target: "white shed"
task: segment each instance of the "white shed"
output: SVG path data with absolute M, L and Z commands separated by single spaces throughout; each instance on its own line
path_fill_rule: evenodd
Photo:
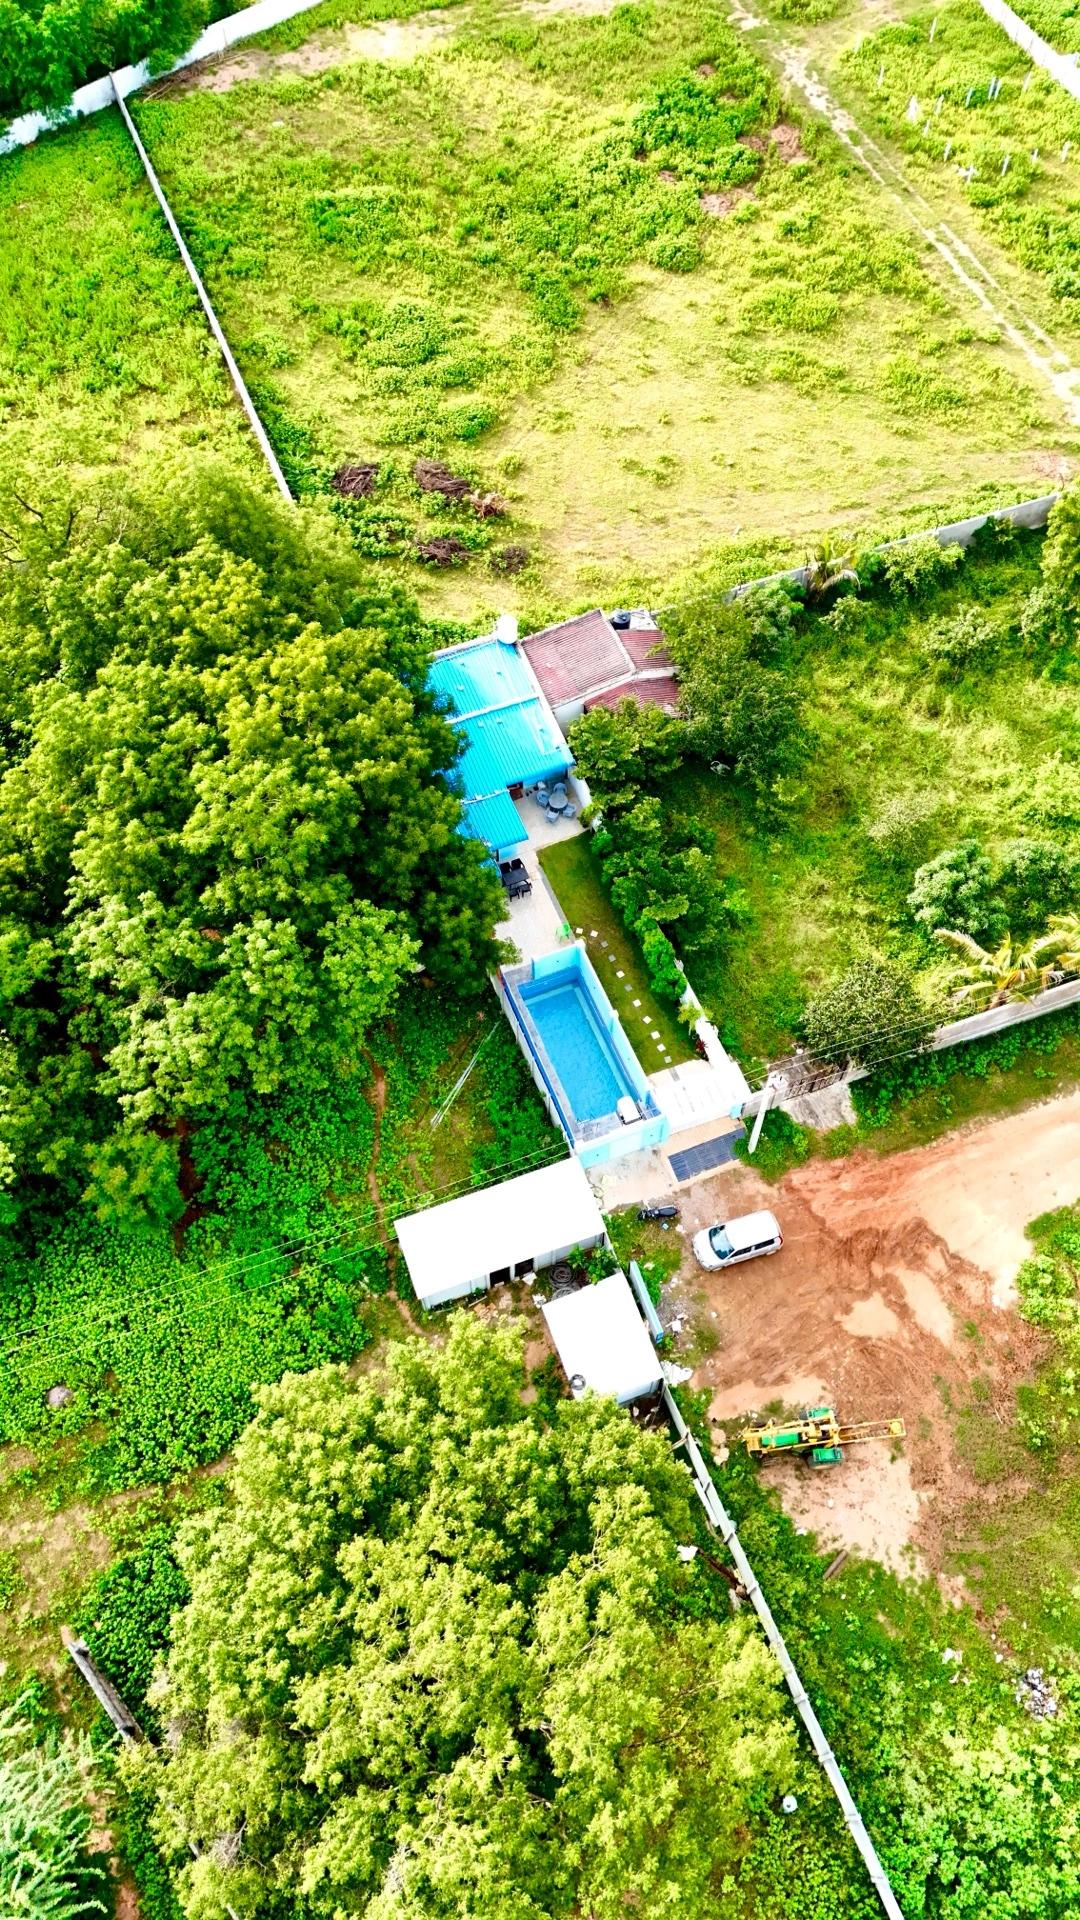
M 574 1248 L 590 1249 L 605 1240 L 605 1222 L 579 1160 L 570 1158 L 395 1221 L 395 1231 L 418 1300 L 429 1309 L 562 1259 Z
M 548 1303 L 542 1309 L 552 1341 L 576 1399 L 590 1389 L 613 1397 L 623 1405 L 658 1391 L 662 1383 L 661 1363 L 623 1272 L 619 1272 Z

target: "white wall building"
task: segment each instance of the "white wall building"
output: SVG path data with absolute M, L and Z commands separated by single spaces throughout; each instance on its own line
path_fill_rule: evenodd
M 397 1220 L 394 1229 L 418 1300 L 428 1310 L 563 1259 L 573 1248 L 591 1249 L 606 1240 L 604 1219 L 580 1162 L 574 1157 Z
M 590 1390 L 613 1397 L 623 1405 L 658 1392 L 663 1380 L 660 1360 L 624 1273 L 617 1272 L 602 1280 L 547 1303 L 541 1307 L 550 1335 L 575 1398 Z

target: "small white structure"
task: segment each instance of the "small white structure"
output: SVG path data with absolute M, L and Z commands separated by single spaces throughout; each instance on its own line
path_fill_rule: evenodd
M 589 1390 L 612 1396 L 623 1405 L 657 1392 L 662 1384 L 661 1364 L 624 1274 L 620 1271 L 542 1306 L 542 1313 L 575 1399 Z
M 575 1248 L 590 1249 L 606 1240 L 604 1219 L 578 1158 L 570 1158 L 395 1221 L 395 1231 L 418 1300 L 427 1310 L 557 1262 Z

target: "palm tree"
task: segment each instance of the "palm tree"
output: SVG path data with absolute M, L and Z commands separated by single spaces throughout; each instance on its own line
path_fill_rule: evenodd
M 1073 911 L 1067 914 L 1051 916 L 1048 924 L 1050 932 L 1047 937 L 1054 937 L 1058 943 L 1055 957 L 1057 966 L 1071 972 L 1080 972 L 1080 913 Z
M 1044 988 L 1056 965 L 1067 964 L 1062 954 L 1062 943 L 1068 936 L 1056 931 L 1047 932 L 1024 947 L 1007 932 L 996 949 L 985 948 L 969 934 L 957 930 L 937 929 L 934 936 L 965 956 L 965 963 L 957 968 L 952 979 L 957 999 L 971 998 L 990 988 L 989 1006 L 998 1006 L 1036 986 Z
M 812 554 L 808 554 L 805 566 L 806 582 L 805 589 L 808 601 L 822 600 L 833 588 L 846 582 L 853 583 L 857 590 L 860 584 L 859 577 L 853 565 L 851 553 L 842 553 L 834 546 L 830 537 L 826 534 Z

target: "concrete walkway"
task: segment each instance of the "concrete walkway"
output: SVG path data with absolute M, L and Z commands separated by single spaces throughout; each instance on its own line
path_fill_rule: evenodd
M 533 960 L 568 943 L 563 931 L 567 919 L 542 871 L 538 855 L 543 848 L 579 834 L 582 830 L 579 819 L 549 822 L 544 813 L 528 794 L 515 805 L 529 839 L 515 850 L 528 871 L 532 884 L 531 896 L 507 902 L 506 917 L 497 928 L 497 938 L 512 942 L 522 960 Z

